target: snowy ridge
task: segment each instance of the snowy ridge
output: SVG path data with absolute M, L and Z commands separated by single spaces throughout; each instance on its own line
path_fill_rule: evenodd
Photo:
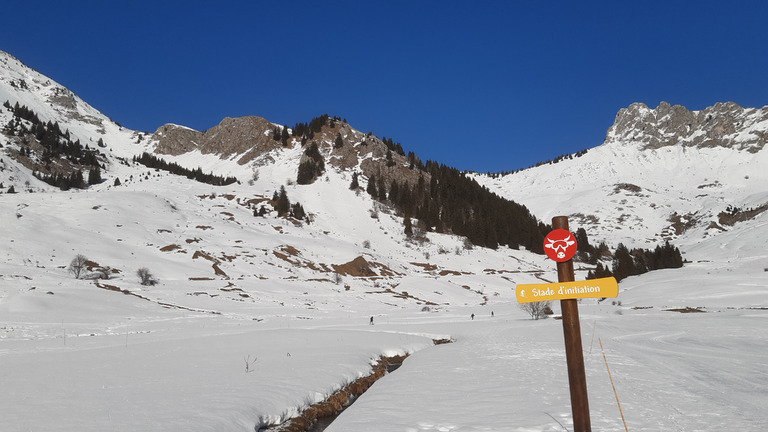
M 0 182 L 17 185 L 21 193 L 0 195 L 0 383 L 2 430 L 115 431 L 253 431 L 283 421 L 367 373 L 380 355 L 412 353 L 400 369 L 380 380 L 325 431 L 473 431 L 550 432 L 572 427 L 560 320 L 532 320 L 516 305 L 514 285 L 556 280 L 553 263 L 524 250 L 467 248 L 461 237 L 429 233 L 416 240 L 404 236 L 402 218 L 361 191 L 349 190 L 353 170 L 364 171 L 386 156 L 381 146 L 361 144 L 366 137 L 345 124 L 322 137 L 329 162 L 323 175 L 310 185 L 294 184 L 302 146 L 276 146 L 241 164 L 242 153 L 194 149 L 162 157 L 186 167 L 238 177 L 241 182 L 219 188 L 120 161 L 159 146 L 151 137 L 121 128 L 75 97 L 71 110 L 49 96 L 61 92 L 58 85 L 0 51 L 0 99 L 29 106 L 45 119 L 58 122 L 84 142 L 106 142 L 104 182 L 84 190 L 58 191 L 36 180 L 9 156 L 19 145 L 1 133 Z M 766 203 L 765 152 L 722 146 L 664 146 L 650 149 L 616 140 L 590 150 L 582 157 L 496 179 L 475 177 L 493 190 L 525 204 L 544 222 L 567 207 L 572 229 L 584 226 L 592 239 L 648 247 L 670 237 L 690 261 L 684 268 L 654 272 L 622 281 L 618 299 L 588 299 L 579 303 L 593 430 L 624 430 L 597 342 L 602 340 L 630 430 L 762 430 L 768 427 L 765 354 L 768 299 L 768 212 L 737 213 L 729 226 L 717 216 L 730 205 L 746 210 Z M 311 223 L 278 217 L 267 203 L 280 186 L 311 215 Z M 90 260 L 82 278 L 75 279 L 67 267 L 78 252 Z M 157 285 L 142 286 L 135 272 L 143 266 L 152 272 Z M 333 137 L 341 130 L 346 145 L 333 150 Z M 577 262 L 576 279 L 583 279 L 590 268 Z M 455 343 L 435 346 L 432 339 L 455 339 Z M 11 113 L 0 107 L 0 127 Z M 701 313 L 677 313 L 667 309 L 698 309 Z M 268 208 L 265 217 L 253 216 L 262 204 Z M 672 212 L 680 215 L 679 223 L 669 222 Z M 690 220 L 686 230 L 672 231 Z
M 47 77 L 29 68 L 10 54 L 0 51 L 0 103 L 9 101 L 12 105 L 17 102 L 33 110 L 43 122 L 58 122 L 72 133 L 73 140 L 78 139 L 85 145 L 95 146 L 99 137 L 104 137 L 111 150 L 118 156 L 124 157 L 135 154 L 138 150 L 132 141 L 136 139 L 137 132 L 123 128 L 81 99 L 69 90 Z M 4 126 L 10 119 L 10 113 L 3 108 L 0 112 L 0 121 Z
M 738 140 L 727 146 L 691 146 L 682 141 L 676 145 L 647 146 L 648 138 L 659 134 L 635 131 L 632 140 L 619 131 L 628 123 L 627 112 L 635 112 L 635 118 L 646 118 L 656 112 L 636 105 L 617 114 L 617 123 L 609 129 L 605 142 L 582 156 L 564 160 L 555 164 L 540 166 L 495 179 L 480 175 L 474 176 L 477 180 L 502 196 L 524 204 L 545 221 L 556 215 L 567 215 L 579 226 L 584 227 L 595 242 L 624 243 L 629 246 L 648 247 L 669 240 L 681 245 L 694 244 L 733 228 L 749 229 L 750 222 L 742 222 L 733 226 L 724 225 L 719 216 L 730 207 L 743 209 L 760 207 L 768 204 L 768 175 L 763 168 L 768 161 L 768 151 L 745 146 Z M 756 120 L 754 115 L 741 122 L 748 125 L 748 130 L 739 132 L 736 136 L 748 135 L 754 137 L 755 131 L 768 129 L 768 119 Z M 763 111 L 751 110 L 755 114 Z

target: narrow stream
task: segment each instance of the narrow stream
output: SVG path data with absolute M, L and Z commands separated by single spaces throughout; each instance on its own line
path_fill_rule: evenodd
M 350 400 L 350 402 L 339 411 L 337 413 L 319 418 L 316 421 L 312 426 L 307 432 L 322 432 L 340 415 L 350 406 L 354 403 L 358 396 Z M 386 373 L 384 376 L 398 369 L 402 364 L 402 359 L 397 362 L 387 362 L 385 366 L 386 366 Z
M 300 415 L 289 420 L 282 424 L 270 426 L 260 429 L 259 432 L 322 432 L 345 410 L 350 406 L 375 382 L 388 374 L 397 370 L 408 355 L 408 354 L 397 356 L 381 357 L 370 375 L 358 379 L 339 391 L 330 396 L 326 400 L 306 408 Z M 434 346 L 453 342 L 453 339 L 433 339 Z

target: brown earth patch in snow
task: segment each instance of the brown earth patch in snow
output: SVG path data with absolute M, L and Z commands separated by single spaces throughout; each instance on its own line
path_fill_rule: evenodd
M 440 276 L 452 275 L 456 275 L 457 276 L 462 274 L 463 273 L 458 271 L 452 270 L 441 270 L 439 273 Z
M 192 259 L 203 258 L 211 262 L 212 262 L 212 267 L 216 275 L 224 278 L 229 280 L 229 276 L 219 267 L 220 261 L 207 253 L 203 251 L 197 250 L 193 255 Z
M 391 294 L 393 297 L 408 300 L 408 299 L 415 300 L 417 304 L 423 304 L 431 306 L 436 306 L 439 304 L 427 300 L 421 299 L 409 294 L 406 290 L 399 293 L 389 288 L 380 291 L 367 291 L 366 294 Z
M 431 272 L 437 270 L 438 267 L 436 265 L 432 264 L 425 263 L 411 262 L 410 264 L 418 267 L 422 267 L 425 270 Z
M 277 251 L 273 251 L 273 253 L 276 257 L 285 261 L 292 265 L 296 266 L 300 266 L 300 262 L 298 260 L 294 260 L 290 259 L 288 255 L 284 253 Z
M 334 264 L 332 266 L 337 273 L 341 275 L 345 275 L 363 277 L 377 276 L 377 274 L 372 270 L 371 265 L 364 257 L 359 256 L 351 261 L 344 264 L 338 265 Z
M 668 218 L 669 226 L 663 230 L 662 229 L 665 238 L 669 238 L 671 233 L 672 236 L 678 236 L 694 226 L 698 223 L 700 218 L 694 214 L 680 215 L 675 213 Z
M 203 258 L 210 261 L 214 262 L 218 262 L 215 259 L 205 252 L 197 250 L 193 255 L 192 259 Z
M 486 305 L 488 301 L 488 296 L 483 293 L 480 291 L 472 289 L 470 286 L 464 285 L 462 287 L 467 290 L 471 291 L 478 294 L 482 296 L 482 297 L 484 301 L 479 305 Z
M 299 250 L 294 247 L 289 245 L 285 245 L 280 248 L 280 249 L 286 253 L 291 255 L 294 256 L 298 256 L 300 255 Z
M 690 307 L 686 307 L 684 308 L 663 309 L 665 310 L 663 311 L 669 311 L 683 313 L 703 313 L 705 312 L 702 307 L 698 307 L 694 308 Z
M 741 222 L 752 219 L 764 212 L 768 209 L 768 203 L 763 204 L 763 205 L 753 208 L 743 210 L 741 209 L 733 209 L 727 212 L 720 212 L 718 215 L 718 222 L 722 225 L 732 226 L 739 222 Z
M 211 265 L 214 271 L 217 276 L 220 276 L 226 279 L 229 279 L 229 276 L 219 267 L 219 263 L 217 262 Z

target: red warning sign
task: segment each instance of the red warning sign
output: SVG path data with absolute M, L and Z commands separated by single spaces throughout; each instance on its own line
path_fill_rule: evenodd
M 544 240 L 544 251 L 549 258 L 557 262 L 564 262 L 569 260 L 575 255 L 577 248 L 577 244 L 574 236 L 569 231 L 561 229 L 556 229 L 547 234 Z

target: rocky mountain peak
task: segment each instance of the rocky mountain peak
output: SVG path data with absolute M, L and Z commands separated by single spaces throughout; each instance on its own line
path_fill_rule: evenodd
M 303 132 L 296 136 L 290 128 L 284 144 L 280 138 L 275 139 L 275 130 L 282 135 L 284 127 L 257 116 L 245 116 L 234 118 L 225 118 L 217 125 L 203 132 L 183 126 L 172 124 L 162 125 L 152 136 L 155 153 L 176 156 L 195 151 L 205 154 L 216 154 L 222 159 L 236 160 L 239 165 L 261 164 L 257 159 L 275 150 L 309 146 L 314 143 L 327 164 L 340 170 L 351 171 L 357 170 L 365 176 L 384 181 L 388 185 L 393 181 L 416 184 L 421 176 L 428 182 L 429 175 L 412 167 L 418 158 L 411 159 L 388 148 L 384 142 L 370 133 L 366 134 L 355 129 L 345 122 L 325 116 L 324 123 L 315 125 L 316 129 L 308 136 Z M 302 160 L 296 159 L 296 168 Z
M 227 117 L 217 125 L 203 132 L 173 124 L 167 124 L 160 127 L 152 136 L 153 140 L 157 142 L 155 152 L 160 154 L 175 155 L 183 154 L 196 149 L 205 154 L 218 154 L 224 159 L 234 155 L 243 155 L 238 162 L 243 165 L 253 159 L 255 150 L 259 154 L 280 146 L 272 139 L 271 132 L 275 125 L 261 117 L 253 116 L 245 116 L 236 118 Z
M 744 108 L 732 102 L 718 103 L 701 111 L 691 111 L 680 105 L 672 105 L 662 101 L 657 108 L 652 109 L 642 103 L 633 103 L 629 107 L 620 109 L 612 126 L 608 129 L 604 143 L 638 144 L 641 149 L 656 149 L 667 146 L 681 145 L 688 147 L 729 147 L 738 150 L 745 150 L 753 153 L 762 149 L 768 140 L 768 106 L 761 109 Z

